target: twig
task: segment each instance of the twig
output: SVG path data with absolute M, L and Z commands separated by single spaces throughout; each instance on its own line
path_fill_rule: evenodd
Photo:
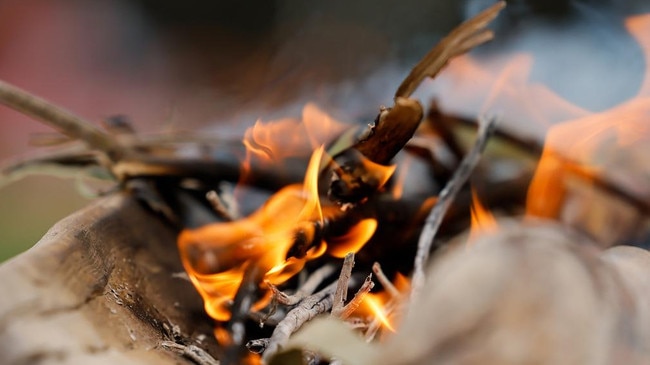
M 342 308 L 338 311 L 337 316 L 342 319 L 348 318 L 359 306 L 363 300 L 364 296 L 371 291 L 374 286 L 372 279 L 372 274 L 369 274 L 364 281 L 362 285 L 358 290 L 352 300 Z M 331 314 L 335 315 L 333 309 Z
M 354 263 L 354 253 L 350 252 L 345 256 L 342 269 L 338 280 L 336 290 L 334 295 L 333 304 L 331 315 L 336 317 L 340 316 L 343 310 L 345 302 L 347 298 L 347 293 L 352 270 Z
M 389 294 L 393 298 L 397 298 L 401 297 L 401 294 L 397 288 L 393 284 L 386 276 L 378 262 L 375 262 L 372 267 L 372 271 L 376 276 L 378 281 Z
M 216 191 L 211 190 L 206 193 L 206 198 L 211 205 L 215 212 L 222 218 L 227 221 L 232 221 L 236 219 L 233 216 L 227 206 Z
M 424 226 L 419 238 L 417 252 L 415 256 L 411 295 L 411 303 L 417 297 L 424 283 L 424 267 L 428 259 L 431 248 L 435 237 L 445 215 L 451 204 L 471 174 L 478 162 L 490 136 L 494 129 L 495 122 L 495 118 L 480 118 L 478 132 L 475 142 L 471 149 L 463 159 L 449 181 L 441 192 L 435 205 L 425 220 Z
M 305 323 L 320 314 L 324 313 L 332 308 L 334 294 L 337 283 L 332 283 L 321 291 L 306 298 L 295 308 L 286 314 L 288 315 L 277 325 L 269 339 L 269 343 L 263 355 L 263 359 L 266 363 L 281 347 L 285 345 L 291 335 L 296 331 Z
M 103 132 L 92 123 L 70 112 L 15 86 L 0 80 L 0 103 L 49 124 L 62 133 L 72 138 L 81 140 L 85 142 L 91 147 L 106 153 L 111 160 L 119 159 L 124 151 L 115 138 Z
M 471 49 L 492 39 L 493 35 L 492 31 L 486 28 L 489 23 L 494 19 L 505 6 L 505 1 L 500 1 L 473 18 L 463 23 L 456 28 L 444 38 L 415 66 L 396 91 L 395 97 L 409 97 L 426 77 L 435 77 L 453 57 L 463 54 Z
M 332 264 L 326 264 L 314 271 L 300 288 L 293 295 L 289 295 L 281 291 L 275 286 L 267 282 L 267 284 L 273 292 L 274 296 L 278 303 L 291 306 L 297 304 L 307 296 L 312 294 L 321 283 L 335 271 L 336 267 Z
M 194 345 L 184 345 L 180 344 L 170 341 L 164 341 L 159 344 L 168 350 L 172 350 L 191 360 L 199 365 L 218 365 L 221 363 L 216 360 L 208 353 L 204 350 Z

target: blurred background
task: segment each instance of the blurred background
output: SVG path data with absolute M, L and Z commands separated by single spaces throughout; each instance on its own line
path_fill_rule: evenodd
M 494 2 L 489 0 L 317 1 L 258 0 L 236 1 L 107 0 L 99 2 L 76 0 L 0 0 L 0 78 L 49 100 L 95 122 L 118 114 L 128 116 L 141 134 L 169 130 L 202 130 L 216 134 L 237 136 L 256 121 L 298 115 L 305 102 L 312 101 L 341 120 L 373 119 L 379 105 L 390 105 L 394 90 L 417 60 L 451 28 Z M 540 0 L 514 0 L 495 26 L 498 40 L 478 52 L 487 56 L 521 49 L 537 57 L 530 80 L 543 83 L 572 102 L 590 110 L 604 110 L 636 94 L 645 65 L 644 53 L 623 27 L 623 18 L 650 10 L 643 0 L 546 1 Z M 91 202 L 80 194 L 74 180 L 55 177 L 29 176 L 0 187 L 0 262 L 34 245 L 52 224 Z M 52 130 L 0 105 L 0 162 L 5 163 L 47 150 L 30 146 L 32 136 Z M 447 83 L 425 85 L 417 95 L 422 98 L 436 97 L 445 101 Z M 475 114 L 476 106 L 466 105 L 458 94 L 448 108 L 458 113 Z

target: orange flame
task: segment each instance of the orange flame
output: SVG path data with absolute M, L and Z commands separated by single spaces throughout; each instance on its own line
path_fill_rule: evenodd
M 246 131 L 242 142 L 246 148 L 246 156 L 242 166 L 242 181 L 246 181 L 253 161 L 269 166 L 273 164 L 278 165 L 284 160 L 293 157 L 303 157 L 307 156 L 320 145 L 324 144 L 351 127 L 332 118 L 312 103 L 307 103 L 303 109 L 301 120 L 289 118 L 268 122 L 258 121 Z
M 182 231 L 178 239 L 179 248 L 185 268 L 195 286 L 204 298 L 206 310 L 213 318 L 223 321 L 229 319 L 228 304 L 233 298 L 243 278 L 247 265 L 257 265 L 264 274 L 264 279 L 273 284 L 280 284 L 301 270 L 306 260 L 312 259 L 324 253 L 323 245 L 309 249 L 303 258 L 285 258 L 294 241 L 295 230 L 301 223 L 322 220 L 322 214 L 317 189 L 318 166 L 323 154 L 323 147 L 314 152 L 308 167 L 304 185 L 290 185 L 273 195 L 262 208 L 246 218 L 233 222 L 211 224 L 197 229 Z
M 567 190 L 567 179 L 576 177 L 588 182 L 605 171 L 625 169 L 635 151 L 643 150 L 649 141 L 650 133 L 650 69 L 650 39 L 646 35 L 650 33 L 650 15 L 643 15 L 626 19 L 626 27 L 644 49 L 646 60 L 646 75 L 637 95 L 633 98 L 615 107 L 600 113 L 595 113 L 573 119 L 550 128 L 539 164 L 529 188 L 527 202 L 527 215 L 557 219 L 561 214 Z M 635 166 L 636 174 L 640 166 Z
M 312 155 L 308 165 L 303 184 L 290 185 L 277 192 L 259 209 L 248 217 L 232 222 L 216 223 L 195 229 L 186 229 L 178 236 L 178 244 L 184 266 L 191 280 L 203 298 L 207 314 L 221 322 L 230 319 L 229 307 L 248 269 L 252 265 L 261 271 L 257 281 L 280 285 L 301 270 L 306 262 L 325 253 L 329 244 L 325 242 L 317 242 L 299 257 L 286 257 L 296 242 L 296 234 L 300 232 L 311 233 L 310 240 L 315 237 L 315 223 L 324 221 L 324 214 L 320 202 L 318 188 L 319 167 L 326 157 L 322 144 Z M 311 104 L 307 104 L 303 111 L 303 124 L 288 119 L 266 124 L 259 122 L 246 132 L 244 141 L 248 154 L 244 167 L 253 159 L 266 163 L 300 155 L 312 149 L 313 144 L 340 133 L 344 127 Z M 339 257 L 341 252 L 356 252 L 368 241 L 375 231 L 377 223 L 374 219 L 367 219 L 360 222 L 345 235 L 332 240 L 332 255 Z M 370 162 L 364 162 L 367 168 L 381 178 L 383 184 L 390 176 L 383 176 L 383 170 L 393 171 L 394 167 L 373 166 Z M 253 310 L 260 310 L 270 301 L 270 290 L 267 295 L 254 304 Z
M 388 329 L 392 332 L 396 332 L 385 312 L 384 305 L 381 301 L 380 297 L 374 294 L 369 293 L 364 299 L 364 303 L 368 306 L 370 310 L 373 314 L 381 323 L 384 327 Z
M 496 232 L 498 225 L 495 218 L 489 210 L 485 208 L 481 202 L 475 189 L 472 187 L 471 191 L 472 197 L 472 201 L 470 209 L 471 215 L 470 235 L 468 241 L 470 242 L 480 235 Z
M 373 235 L 377 227 L 377 220 L 370 218 L 361 221 L 351 228 L 345 235 L 336 237 L 329 240 L 330 247 L 328 253 L 332 256 L 339 258 L 344 258 L 349 252 L 357 253 Z
M 394 321 L 395 310 L 403 298 L 410 290 L 410 284 L 409 279 L 399 273 L 397 273 L 393 282 L 394 287 L 402 295 L 399 297 L 392 297 L 390 293 L 386 290 L 376 293 L 369 293 L 364 296 L 361 306 L 357 310 L 356 314 L 362 317 L 376 318 L 380 323 L 382 327 L 387 329 L 392 332 L 396 332 Z

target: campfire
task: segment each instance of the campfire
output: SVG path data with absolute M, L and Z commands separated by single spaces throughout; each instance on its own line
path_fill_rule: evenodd
M 647 220 L 650 204 L 646 172 L 635 170 L 635 160 L 643 159 L 650 133 L 647 74 L 636 97 L 600 113 L 587 112 L 545 88 L 511 83 L 527 77 L 530 58 L 513 54 L 501 73 L 494 73 L 468 52 L 495 37 L 489 26 L 506 4 L 500 1 L 455 29 L 426 54 L 396 89 L 394 104 L 380 109 L 374 122 L 357 124 L 338 121 L 313 103 L 304 106 L 300 120 L 259 121 L 245 132 L 241 141 L 207 141 L 194 136 L 148 138 L 137 135 L 119 119 L 106 122 L 107 133 L 82 119 L 10 85 L 0 82 L 0 102 L 44 121 L 85 145 L 75 149 L 13 164 L 2 170 L 6 177 L 36 165 L 100 166 L 119 183 L 119 191 L 139 200 L 174 232 L 183 273 L 172 273 L 199 294 L 215 346 L 204 346 L 191 335 L 167 324 L 155 349 L 179 354 L 197 364 L 248 364 L 497 363 L 643 363 L 650 358 L 650 298 L 647 294 L 650 256 L 643 248 L 619 245 L 647 242 Z M 477 119 L 443 112 L 444 100 L 417 100 L 413 93 L 444 70 L 441 86 L 460 76 L 473 85 L 462 92 L 481 112 Z M 514 108 L 523 121 L 539 121 L 548 130 L 543 145 L 526 134 L 526 126 L 515 127 L 494 112 L 495 107 Z M 645 35 L 650 29 L 649 15 L 628 18 L 626 28 L 650 57 Z M 135 311 L 158 329 L 157 311 Z

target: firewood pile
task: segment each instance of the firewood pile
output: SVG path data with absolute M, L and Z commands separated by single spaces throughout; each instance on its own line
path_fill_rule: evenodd
M 622 162 L 642 141 L 647 111 L 639 104 L 642 94 L 621 109 L 637 113 L 620 121 L 620 109 L 570 122 L 551 130 L 543 146 L 507 129 L 498 116 L 486 114 L 475 121 L 443 113 L 433 101 L 423 105 L 411 96 L 426 78 L 435 78 L 451 60 L 494 38 L 488 26 L 506 4 L 500 1 L 450 32 L 417 64 L 396 91 L 393 106 L 381 108 L 375 121 L 360 126 L 340 123 L 312 104 L 305 105 L 301 121 L 257 122 L 239 142 L 196 135 L 142 137 L 123 119 L 107 119 L 103 130 L 69 112 L 0 80 L 0 102 L 49 124 L 79 144 L 3 167 L 3 178 L 9 179 L 27 169 L 45 166 L 99 170 L 117 184 L 94 204 L 57 224 L 32 250 L 0 266 L 4 294 L 0 300 L 0 359 L 7 364 L 58 363 L 322 364 L 410 364 L 433 363 L 468 364 L 564 364 L 649 363 L 650 357 L 650 254 L 643 247 L 621 246 L 647 240 L 650 203 L 644 172 L 610 174 L 606 167 Z M 611 132 L 623 145 L 610 160 L 601 156 L 611 151 Z

